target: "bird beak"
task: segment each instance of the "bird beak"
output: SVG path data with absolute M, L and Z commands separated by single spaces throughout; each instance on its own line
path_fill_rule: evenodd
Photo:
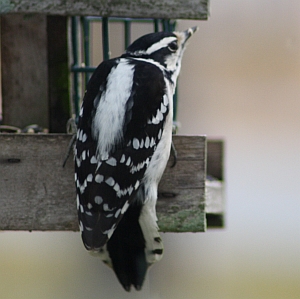
M 194 27 L 192 27 L 182 32 L 179 32 L 179 34 L 181 37 L 182 42 L 181 44 L 184 49 L 185 46 L 187 41 L 198 29 L 198 27 L 196 26 Z
M 185 31 L 184 32 L 186 37 L 186 41 L 188 39 L 199 29 L 198 26 L 193 26 L 195 27 L 192 27 L 188 29 Z

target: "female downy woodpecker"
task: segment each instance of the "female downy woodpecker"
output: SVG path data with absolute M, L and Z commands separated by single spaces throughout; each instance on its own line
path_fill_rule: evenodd
M 155 206 L 156 205 L 158 185 L 169 158 L 172 134 L 173 95 L 181 65 L 181 60 L 187 41 L 198 28 L 194 27 L 182 32 L 163 32 L 147 34 L 133 42 L 122 56 L 101 63 L 95 71 L 88 84 L 80 112 L 75 150 L 75 178 L 79 224 L 83 242 L 87 250 L 97 253 L 105 263 L 112 267 L 125 290 L 129 291 L 132 284 L 137 290 L 141 289 L 148 267 L 162 258 L 163 246 L 158 230 Z

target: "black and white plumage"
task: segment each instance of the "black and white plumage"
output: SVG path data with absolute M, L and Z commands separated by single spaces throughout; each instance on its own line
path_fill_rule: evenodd
M 79 225 L 84 245 L 89 250 L 98 254 L 104 262 L 112 267 L 125 290 L 129 291 L 132 284 L 137 290 L 141 289 L 147 269 L 150 265 L 162 258 L 163 246 L 158 230 L 155 206 L 157 198 L 157 188 L 169 157 L 171 144 L 173 105 L 173 96 L 187 39 L 198 29 L 194 27 L 182 32 L 167 33 L 167 32 L 154 33 L 143 36 L 130 45 L 121 57 L 102 62 L 95 71 L 88 84 L 81 109 L 79 118 L 75 151 L 75 177 Z

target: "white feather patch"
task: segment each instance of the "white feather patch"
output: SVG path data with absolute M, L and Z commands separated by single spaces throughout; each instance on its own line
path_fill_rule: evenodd
M 112 68 L 110 73 L 107 78 L 107 84 L 106 89 L 101 96 L 92 125 L 92 132 L 93 136 L 98 142 L 97 149 L 101 160 L 108 155 L 113 148 L 115 144 L 119 142 L 123 137 L 123 127 L 125 112 L 125 105 L 131 93 L 134 71 L 134 66 L 128 64 L 126 59 L 120 59 L 119 63 L 116 67 Z
M 152 200 L 148 200 L 143 207 L 141 213 L 139 220 L 140 225 L 144 236 L 146 245 L 145 252 L 146 259 L 149 264 L 153 264 L 161 259 L 163 255 L 163 244 L 160 235 L 158 231 L 158 227 L 156 222 L 157 220 L 156 216 L 155 207 L 156 200 Z

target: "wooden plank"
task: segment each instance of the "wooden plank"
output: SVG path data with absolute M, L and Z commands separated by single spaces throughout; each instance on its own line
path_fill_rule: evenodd
M 103 16 L 126 17 L 149 18 L 162 18 L 185 19 L 193 19 L 206 20 L 208 16 L 208 0 L 155 0 L 151 1 L 137 0 L 104 1 L 98 0 L 58 0 L 54 1 L 48 0 L 2 0 L 0 4 L 0 14 L 9 13 L 41 13 L 59 15 L 92 15 Z
M 205 210 L 206 214 L 207 226 L 209 228 L 214 228 L 218 227 L 220 228 L 224 227 L 225 215 L 225 192 L 224 187 L 225 185 L 223 181 L 216 180 L 210 181 L 212 180 L 207 180 L 206 183 L 206 203 Z
M 50 134 L 44 135 L 4 134 L 0 136 L 0 188 L 1 192 L 0 199 L 1 206 L 0 217 L 0 229 L 5 230 L 77 230 L 75 199 L 75 192 L 73 180 L 73 162 L 70 158 L 66 168 L 62 168 L 62 162 L 71 136 L 65 135 L 54 135 Z
M 70 74 L 69 69 L 71 64 L 68 57 L 68 18 L 64 16 L 47 16 L 47 42 L 48 48 L 48 76 L 49 92 L 48 96 L 49 102 L 49 132 L 54 133 L 66 133 L 66 124 L 70 116 Z
M 221 140 L 217 140 L 209 139 L 207 143 L 207 174 L 214 177 L 215 178 L 222 181 L 224 178 L 224 142 Z
M 205 200 L 206 156 L 206 137 L 202 136 L 173 136 L 173 141 L 178 152 L 177 163 L 175 167 L 171 169 L 172 159 L 168 163 L 163 177 L 159 186 L 159 199 L 157 203 L 158 224 L 162 231 L 185 232 L 204 232 L 206 229 L 205 206 Z
M 75 199 L 74 172 L 73 159 L 69 159 L 65 168 L 61 167 L 71 136 L 64 134 L 43 134 L 39 135 L 21 134 L 0 134 L 0 207 L 0 230 L 78 230 Z M 205 213 L 204 209 L 206 138 L 201 136 L 174 136 L 174 142 L 178 152 L 178 161 L 175 167 L 171 169 L 169 164 L 163 177 L 159 189 L 159 200 L 157 206 L 159 222 L 162 231 L 182 232 L 187 231 L 204 231 L 206 227 Z
M 207 169 L 206 192 L 206 207 L 205 207 L 207 223 L 208 228 L 224 227 L 225 202 L 224 179 L 224 142 L 221 140 L 208 140 L 207 145 Z
M 22 128 L 31 124 L 38 124 L 39 126 L 48 128 L 48 79 L 47 56 L 46 15 L 33 15 L 29 16 L 21 15 L 9 15 L 1 17 L 1 49 L 2 55 L 1 60 L 2 82 L 3 110 L 3 123 Z

